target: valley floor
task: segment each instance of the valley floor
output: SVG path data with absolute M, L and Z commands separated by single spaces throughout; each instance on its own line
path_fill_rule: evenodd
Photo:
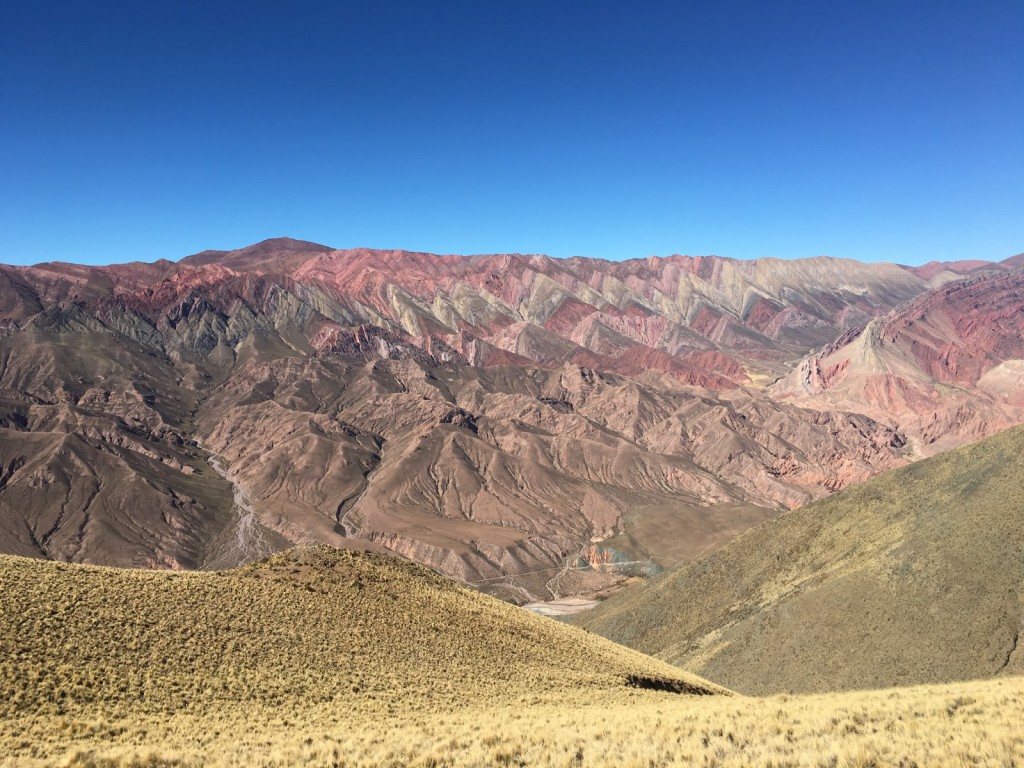
M 737 697 L 693 697 L 625 689 L 602 701 L 578 701 L 562 693 L 476 710 L 401 710 L 367 701 L 365 707 L 323 706 L 300 710 L 280 708 L 224 709 L 216 712 L 137 717 L 126 714 L 16 718 L 0 721 L 0 767 L 53 766 L 112 768 L 119 766 L 503 766 L 644 766 L 819 766 L 861 768 L 869 766 L 1024 766 L 1024 677 L 990 681 L 813 696 Z

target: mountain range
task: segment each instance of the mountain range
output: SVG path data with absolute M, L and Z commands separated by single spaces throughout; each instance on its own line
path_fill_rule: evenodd
M 1022 259 L 901 266 L 820 257 L 795 261 L 673 256 L 616 262 L 518 255 L 444 256 L 399 251 L 345 250 L 279 238 L 235 251 L 206 251 L 180 260 L 95 267 L 58 263 L 0 268 L 0 549 L 10 554 L 107 565 L 182 568 L 228 568 L 296 543 L 399 552 L 465 583 L 515 601 L 599 591 L 633 572 L 647 573 L 712 551 L 751 526 L 912 460 L 972 441 L 1024 421 Z

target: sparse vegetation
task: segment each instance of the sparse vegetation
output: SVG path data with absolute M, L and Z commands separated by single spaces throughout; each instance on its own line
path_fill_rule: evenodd
M 678 670 L 593 636 L 460 588 L 418 566 L 380 555 L 317 549 L 286 552 L 252 566 L 221 573 L 179 573 L 118 570 L 0 557 L 0 765 L 69 768 L 189 768 L 193 766 L 554 766 L 773 765 L 847 766 L 1018 765 L 1024 761 L 1024 679 L 824 696 L 766 698 L 680 695 L 650 688 L 681 688 L 695 693 L 720 690 Z
M 742 697 L 693 697 L 618 689 L 598 697 L 572 696 L 564 689 L 471 707 L 437 698 L 434 709 L 373 715 L 369 709 L 325 705 L 290 707 L 244 704 L 164 717 L 154 715 L 24 717 L 0 720 L 0 765 L 81 768 L 174 768 L 246 766 L 345 766 L 350 767 L 507 766 L 648 768 L 652 766 L 809 766 L 824 768 L 987 766 L 1006 768 L 1024 763 L 1024 678 L 965 684 L 825 695 L 755 699 Z
M 570 621 L 744 693 L 822 692 L 903 685 L 935 684 L 1024 672 L 1024 557 L 1024 428 L 1018 426 L 975 444 L 892 471 L 760 525 L 711 554 L 610 598 L 592 611 L 574 616 Z

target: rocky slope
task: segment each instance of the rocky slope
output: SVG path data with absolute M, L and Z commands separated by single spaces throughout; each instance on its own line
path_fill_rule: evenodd
M 180 261 L 93 267 L 57 263 L 0 270 L 0 519 L 4 552 L 94 563 L 185 568 L 223 566 L 297 542 L 395 550 L 461 580 L 522 600 L 601 588 L 623 570 L 612 563 L 672 563 L 709 549 L 759 521 L 905 462 L 908 454 L 900 424 L 845 408 L 826 410 L 776 400 L 763 388 L 801 357 L 930 290 L 928 281 L 904 268 L 823 258 L 793 261 L 674 257 L 620 262 L 513 255 L 465 257 L 365 250 L 339 251 L 300 241 L 272 240 L 234 252 L 204 252 Z
M 977 260 L 964 260 L 949 262 L 932 261 L 918 266 L 903 266 L 903 268 L 911 272 L 916 276 L 927 281 L 932 288 L 937 288 L 949 282 L 1007 272 L 1019 266 L 1014 260 L 1020 257 L 1011 257 L 999 263 Z
M 929 454 L 976 439 L 1024 421 L 1024 271 L 1017 270 L 948 283 L 868 323 L 864 330 L 853 332 L 805 361 L 771 388 L 773 396 L 825 411 L 848 410 L 864 413 L 891 425 L 896 423 Z
M 573 621 L 614 640 L 658 656 L 745 693 L 825 691 L 971 679 L 1024 672 L 1024 556 L 1024 428 L 1018 427 L 976 443 L 883 475 L 765 523 L 708 556 L 618 595 Z

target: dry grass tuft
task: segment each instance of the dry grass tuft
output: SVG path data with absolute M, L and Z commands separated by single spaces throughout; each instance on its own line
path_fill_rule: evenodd
M 822 696 L 753 699 L 731 696 L 692 696 L 628 685 L 631 676 L 700 692 L 714 687 L 601 639 L 462 589 L 417 566 L 381 556 L 317 550 L 284 553 L 262 564 L 220 574 L 131 572 L 0 557 L 0 767 L 5 768 L 177 768 L 306 765 L 344 767 L 536 766 L 560 768 L 591 766 L 846 766 L 1024 765 L 1024 679 Z
M 117 722 L 115 728 L 91 735 L 62 730 L 52 718 L 17 718 L 0 722 L 0 742 L 9 756 L 0 766 L 75 768 L 165 768 L 260 766 L 275 768 L 294 765 L 355 768 L 531 766 L 542 768 L 598 767 L 711 766 L 722 768 L 809 766 L 816 768 L 929 768 L 933 766 L 1024 766 L 1024 678 L 955 685 L 758 699 L 742 697 L 683 697 L 665 693 L 618 691 L 598 700 L 574 699 L 565 694 L 473 707 L 439 705 L 435 711 L 396 712 L 378 717 L 334 707 L 231 707 L 190 714 L 131 716 Z

